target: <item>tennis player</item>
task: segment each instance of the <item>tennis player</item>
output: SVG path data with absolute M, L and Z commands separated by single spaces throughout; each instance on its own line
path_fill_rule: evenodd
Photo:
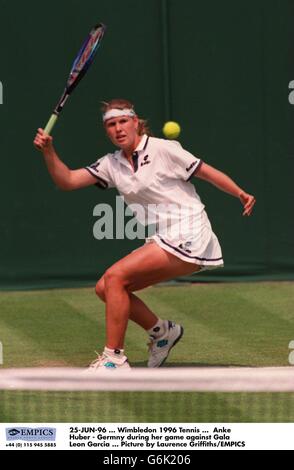
M 128 100 L 116 99 L 103 105 L 102 118 L 106 134 L 118 150 L 106 155 L 87 167 L 74 170 L 70 169 L 61 161 L 54 148 L 52 138 L 39 128 L 33 144 L 43 153 L 48 170 L 55 184 L 62 190 L 72 190 L 94 185 L 104 189 L 115 187 L 124 198 L 127 205 L 138 204 L 143 208 L 138 218 L 147 213 L 152 215 L 152 221 L 156 220 L 156 230 L 142 247 L 132 252 L 108 268 L 96 285 L 96 294 L 106 305 L 106 345 L 102 354 L 97 357 L 90 366 L 91 370 L 126 369 L 130 367 L 124 348 L 125 336 L 129 319 L 141 326 L 150 337 L 148 367 L 159 367 L 165 362 L 171 349 L 183 336 L 183 327 L 173 321 L 162 319 L 145 304 L 134 292 L 157 283 L 204 270 L 223 266 L 222 252 L 218 239 L 214 233 L 200 198 L 190 180 L 193 176 L 206 181 L 223 191 L 239 199 L 243 207 L 243 216 L 250 216 L 256 199 L 240 188 L 232 179 L 182 148 L 178 142 L 151 137 L 146 126 L 146 122 L 138 117 L 132 104 Z M 150 217 L 139 221 L 148 225 Z

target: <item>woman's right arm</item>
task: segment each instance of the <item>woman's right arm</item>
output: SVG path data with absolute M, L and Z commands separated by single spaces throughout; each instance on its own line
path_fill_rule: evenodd
M 97 182 L 96 178 L 90 174 L 87 170 L 83 168 L 75 170 L 69 168 L 61 161 L 56 152 L 53 145 L 53 140 L 51 136 L 45 133 L 43 129 L 39 129 L 34 140 L 34 144 L 37 149 L 42 152 L 49 172 L 56 186 L 62 190 L 69 191 L 93 185 Z

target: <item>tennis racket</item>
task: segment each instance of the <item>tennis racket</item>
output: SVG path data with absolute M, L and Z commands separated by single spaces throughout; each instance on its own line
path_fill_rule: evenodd
M 106 28 L 105 24 L 98 24 L 92 28 L 92 29 L 85 40 L 73 63 L 66 85 L 65 89 L 52 114 L 44 130 L 48 134 L 50 134 L 69 96 L 84 76 L 92 63 L 96 52 L 103 38 Z

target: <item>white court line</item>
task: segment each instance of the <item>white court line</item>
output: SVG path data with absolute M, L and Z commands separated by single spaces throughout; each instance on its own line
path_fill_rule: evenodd
M 0 369 L 0 389 L 19 390 L 79 391 L 204 391 L 233 392 L 294 392 L 294 367 L 276 367 L 252 368 L 228 367 L 162 368 L 157 369 L 139 368 L 133 368 L 129 370 L 105 371 L 99 370 L 88 372 L 80 368 L 42 368 Z

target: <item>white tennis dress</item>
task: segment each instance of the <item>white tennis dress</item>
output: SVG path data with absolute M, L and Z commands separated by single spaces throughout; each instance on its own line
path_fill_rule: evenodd
M 216 236 L 213 232 L 203 204 L 190 179 L 202 164 L 201 160 L 182 148 L 180 142 L 150 137 L 144 135 L 133 154 L 133 166 L 124 156 L 122 150 L 107 154 L 86 168 L 97 180 L 97 186 L 105 189 L 115 187 L 123 197 L 127 205 L 134 211 L 139 222 L 146 226 L 151 224 L 156 227 L 155 232 L 148 238 L 146 242 L 154 241 L 165 250 L 187 262 L 197 264 L 203 269 L 215 268 L 223 266 L 221 247 Z

